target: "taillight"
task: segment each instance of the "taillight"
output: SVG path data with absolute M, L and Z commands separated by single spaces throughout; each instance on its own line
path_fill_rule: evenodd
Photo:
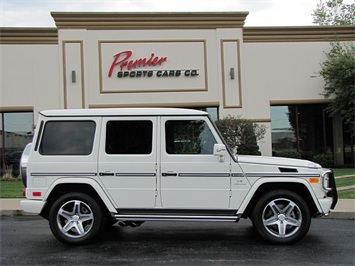
M 30 152 L 32 144 L 33 143 L 28 143 L 30 144 L 27 144 L 22 154 L 20 162 L 20 171 L 22 179 L 22 181 L 25 187 L 27 187 L 27 165 Z
M 43 194 L 39 191 L 33 191 L 32 194 L 32 196 L 37 197 L 39 197 Z

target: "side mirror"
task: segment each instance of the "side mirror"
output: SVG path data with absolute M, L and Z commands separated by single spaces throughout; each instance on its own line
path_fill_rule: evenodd
M 224 157 L 226 155 L 227 151 L 226 146 L 223 144 L 214 144 L 214 148 L 213 152 L 214 156 Z

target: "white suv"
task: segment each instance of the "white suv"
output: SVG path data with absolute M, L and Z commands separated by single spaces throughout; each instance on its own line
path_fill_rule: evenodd
M 94 239 L 103 227 L 119 221 L 121 225 L 139 226 L 145 221 L 167 220 L 172 221 L 227 221 L 236 222 L 241 218 L 250 218 L 257 232 L 267 241 L 282 244 L 293 243 L 304 237 L 310 227 L 311 217 L 328 215 L 338 201 L 333 172 L 309 161 L 270 157 L 233 155 L 207 113 L 201 111 L 169 108 L 127 108 L 123 109 L 52 110 L 40 112 L 33 143 L 28 146 L 22 156 L 22 176 L 26 189 L 26 199 L 20 202 L 24 211 L 38 214 L 49 220 L 50 228 L 57 239 L 68 244 L 84 244 Z

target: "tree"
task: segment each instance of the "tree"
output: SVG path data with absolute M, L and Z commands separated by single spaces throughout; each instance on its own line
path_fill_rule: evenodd
M 317 8 L 313 12 L 312 17 L 313 15 L 313 23 L 321 25 L 351 25 L 355 24 L 355 3 L 348 4 L 344 4 L 342 0 L 329 0 L 325 1 L 319 0 L 321 1 L 317 4 Z
M 327 60 L 321 64 L 321 69 L 320 74 L 323 78 L 325 82 L 324 93 L 325 98 L 335 97 L 330 103 L 327 109 L 333 117 L 338 114 L 343 118 L 344 123 L 348 125 L 351 131 L 352 138 L 355 134 L 355 94 L 355 47 L 352 43 L 342 44 L 335 42 L 330 44 L 332 47 L 329 53 L 326 52 Z
M 346 133 L 350 135 L 350 143 L 352 158 L 351 160 L 354 161 L 354 153 L 355 127 L 355 111 L 354 107 L 355 95 L 355 48 L 352 42 L 342 44 L 338 42 L 332 42 L 330 53 L 326 53 L 327 59 L 324 63 L 321 64 L 321 71 L 318 73 L 324 78 L 325 84 L 323 95 L 327 98 L 333 97 L 334 99 L 328 106 L 327 111 L 333 116 L 340 115 L 344 122 L 344 124 L 350 129 Z M 323 2 L 321 0 L 313 14 L 314 19 L 313 23 L 321 25 L 355 25 L 355 3 L 348 4 L 344 4 L 342 0 L 330 0 Z
M 247 119 L 243 119 L 239 117 L 235 117 L 230 115 L 226 117 L 215 122 L 225 140 L 232 149 L 236 150 L 238 154 L 257 155 L 261 155 L 257 141 L 263 139 L 266 129 L 265 125 L 258 125 Z

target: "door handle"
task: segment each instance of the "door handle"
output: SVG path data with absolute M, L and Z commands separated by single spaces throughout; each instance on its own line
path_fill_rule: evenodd
M 114 173 L 111 173 L 101 172 L 100 171 L 99 176 L 114 176 Z
M 162 173 L 162 176 L 177 176 L 177 173 L 173 173 L 167 172 L 169 173 Z

